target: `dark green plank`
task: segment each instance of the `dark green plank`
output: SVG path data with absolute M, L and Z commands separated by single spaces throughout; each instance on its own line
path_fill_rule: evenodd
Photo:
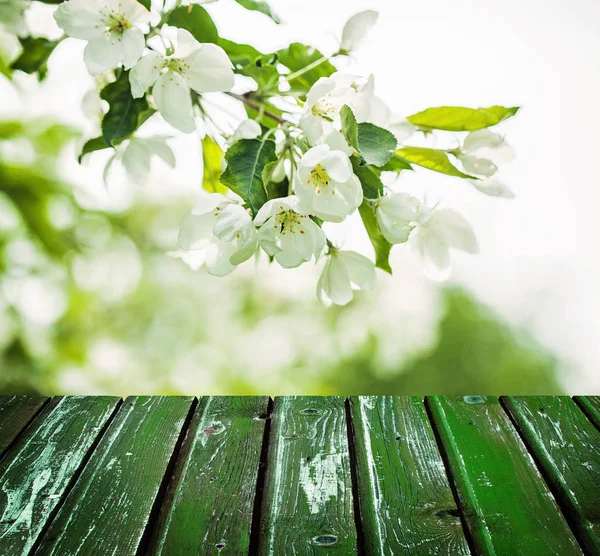
M 577 396 L 574 398 L 576 402 L 586 414 L 590 420 L 594 423 L 597 428 L 600 429 L 600 396 Z
M 367 554 L 447 554 L 451 555 L 470 554 L 456 505 L 422 399 L 415 397 L 367 396 L 350 399 L 356 458 L 360 514 Z
M 110 426 L 42 541 L 39 553 L 66 556 L 77 554 L 103 555 L 107 554 L 123 556 L 136 554 L 140 548 L 153 507 L 194 400 L 189 397 L 134 397 L 125 401 Z
M 535 457 L 582 545 L 591 553 L 600 555 L 600 431 L 591 423 L 570 397 L 531 396 L 533 397 L 508 397 L 503 400 Z
M 269 401 L 269 397 L 207 397 L 200 400 L 188 433 L 161 516 L 157 543 L 153 553 L 164 554 L 208 554 L 220 549 L 232 554 L 247 554 L 249 550 L 253 514 L 259 465 Z
M 357 537 L 354 518 L 350 464 L 344 401 L 341 397 L 279 397 L 275 399 L 272 416 L 264 494 L 259 539 L 259 554 L 310 554 L 323 553 L 344 555 L 355 553 L 357 546 Z
M 43 411 L 40 419 L 19 438 L 0 465 L 0 554 L 28 554 L 35 543 L 52 513 L 60 502 L 95 442 L 118 405 L 119 398 L 97 397 L 68 397 L 54 399 Z
M 546 484 L 509 418 L 497 399 L 479 396 L 449 397 L 434 396 L 426 400 L 449 463 L 452 477 L 456 487 L 469 532 L 476 550 L 483 554 L 554 554 L 562 556 L 581 553 L 576 541 Z
M 0 458 L 21 431 L 34 417 L 48 400 L 49 398 L 45 397 L 29 396 L 0 396 Z

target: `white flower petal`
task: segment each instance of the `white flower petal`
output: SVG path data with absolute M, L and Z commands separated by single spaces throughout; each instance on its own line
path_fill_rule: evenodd
M 241 122 L 226 143 L 229 145 L 240 139 L 253 139 L 259 137 L 262 132 L 260 124 L 256 121 L 251 119 L 248 119 Z
M 218 216 L 214 213 L 206 213 L 208 214 L 198 215 L 190 214 L 183 222 L 179 231 L 179 244 L 182 249 L 187 250 L 196 250 L 205 248 L 213 242 L 214 238 L 213 230 Z
M 337 257 L 342 261 L 345 266 L 351 283 L 354 289 L 374 289 L 376 281 L 376 274 L 375 267 L 372 261 L 366 257 L 353 251 L 339 251 Z
M 337 258 L 331 255 L 325 266 L 317 285 L 317 294 L 320 300 L 327 305 L 331 303 L 342 306 L 347 304 L 353 299 L 353 293 L 348 275 L 345 266 L 335 259 Z
M 311 108 L 313 106 L 323 97 L 332 91 L 333 91 L 336 86 L 336 82 L 332 79 L 327 77 L 321 77 L 314 83 L 307 95 L 306 103 L 307 107 Z
M 205 267 L 208 273 L 212 275 L 222 277 L 227 275 L 235 270 L 236 266 L 232 264 L 230 260 L 232 255 L 235 253 L 235 246 L 230 243 L 222 241 L 218 241 L 206 247 L 205 262 Z
M 159 76 L 161 70 L 164 65 L 164 57 L 159 53 L 155 51 L 151 51 L 140 59 L 132 68 L 129 74 L 129 79 L 131 87 L 132 97 L 137 98 L 142 97 L 151 86 L 155 83 Z
M 195 127 L 195 122 L 192 113 L 192 106 L 190 94 L 190 90 L 184 79 L 178 73 L 171 71 L 167 71 L 158 78 L 152 90 L 152 95 L 159 110 L 164 119 L 171 125 L 182 132 L 187 133 L 194 131 Z
M 194 215 L 201 215 L 214 212 L 217 207 L 221 208 L 232 202 L 225 196 L 218 193 L 214 193 L 210 194 L 202 194 L 196 202 L 191 212 Z
M 469 154 L 459 154 L 458 157 L 467 172 L 489 177 L 496 173 L 497 169 L 496 165 L 490 160 L 483 158 L 479 158 Z
M 364 40 L 376 22 L 378 17 L 378 13 L 372 10 L 367 10 L 356 14 L 347 21 L 342 32 L 342 39 L 340 49 L 344 51 L 349 52 L 357 48 Z
M 114 67 L 121 63 L 123 54 L 123 50 L 120 38 L 112 35 L 107 36 L 103 34 L 96 38 L 90 40 L 84 50 L 84 61 L 90 75 L 95 76 L 99 75 L 105 71 Z
M 515 197 L 515 195 L 513 191 L 503 183 L 495 178 L 489 178 L 491 179 L 479 180 L 468 180 L 474 187 L 484 194 L 494 197 L 498 197 L 507 199 L 511 199 Z
M 198 93 L 222 91 L 228 91 L 233 87 L 234 81 L 234 75 L 229 58 L 223 49 L 216 45 L 207 43 L 201 45 L 188 56 L 183 61 L 189 65 L 184 72 L 184 76 L 189 86 Z
M 54 14 L 55 21 L 60 28 L 68 35 L 75 38 L 89 40 L 98 38 L 104 36 L 105 26 L 102 20 L 103 17 L 100 11 L 100 6 L 95 2 L 91 2 L 88 0 L 70 0 L 59 5 Z
M 421 206 L 419 201 L 414 197 L 405 193 L 395 193 L 387 195 L 380 200 L 376 209 L 376 215 L 378 224 L 383 235 L 387 241 L 393 244 L 397 244 L 406 242 L 418 219 Z
M 224 241 L 233 241 L 237 235 L 244 231 L 249 226 L 253 227 L 252 220 L 246 209 L 240 205 L 232 204 L 227 204 L 219 213 L 214 229 L 214 235 Z
M 151 12 L 146 9 L 138 0 L 113 0 L 115 7 L 115 11 L 121 12 L 131 24 L 143 25 L 149 23 L 152 17 Z
M 503 136 L 488 129 L 483 129 L 479 130 L 473 131 L 468 134 L 464 141 L 462 149 L 465 152 L 471 153 L 483 148 L 497 148 L 506 145 Z
M 255 226 L 261 226 L 270 218 L 284 211 L 291 210 L 303 213 L 301 210 L 301 205 L 298 198 L 295 196 L 288 196 L 288 197 L 269 200 L 260 208 L 254 219 Z
M 438 236 L 426 227 L 419 227 L 415 230 L 414 237 L 414 243 L 422 258 L 424 266 L 424 272 L 430 279 L 438 281 L 443 281 L 448 279 L 451 272 L 449 252 L 449 248 L 447 244 L 439 239 Z
M 399 143 L 402 143 L 416 132 L 417 128 L 411 123 L 407 120 L 402 120 L 396 123 L 392 123 L 389 127 L 389 129 L 395 136 Z
M 121 43 L 123 51 L 122 58 L 122 62 L 125 69 L 129 69 L 133 67 L 140 58 L 143 52 L 145 45 L 145 39 L 144 35 L 140 29 L 136 27 L 132 27 L 132 28 L 125 30 L 122 35 Z
M 451 209 L 438 209 L 433 211 L 432 215 L 427 226 L 437 237 L 441 241 L 445 242 L 448 246 L 474 254 L 478 253 L 479 249 L 476 237 L 471 226 L 465 218 L 457 212 Z
M 344 182 L 348 180 L 353 173 L 350 161 L 347 155 L 340 151 L 331 150 L 328 154 L 322 161 L 322 165 L 332 179 L 338 182 Z

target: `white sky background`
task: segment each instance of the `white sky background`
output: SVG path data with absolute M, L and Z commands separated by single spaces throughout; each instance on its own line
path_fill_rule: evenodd
M 230 0 L 222 0 L 206 6 L 217 22 L 222 36 L 241 42 L 250 43 L 267 52 L 297 40 L 332 53 L 346 18 L 367 7 L 380 11 L 380 19 L 366 44 L 356 53 L 349 71 L 358 74 L 376 74 L 376 92 L 400 115 L 408 115 L 428 107 L 442 105 L 487 106 L 496 104 L 523 106 L 517 117 L 498 127 L 516 151 L 517 161 L 501 169 L 500 176 L 516 193 L 516 200 L 506 201 L 486 197 L 458 179 L 422 171 L 403 174 L 396 187 L 421 196 L 423 191 L 462 212 L 472 223 L 480 240 L 481 254 L 477 257 L 454 255 L 454 281 L 465 285 L 514 325 L 525 328 L 565 362 L 564 386 L 572 393 L 600 392 L 600 296 L 599 219 L 600 191 L 597 163 L 600 151 L 600 3 L 596 0 L 468 0 L 407 2 L 403 0 L 269 0 L 285 24 L 278 27 L 261 14 L 246 12 Z M 81 59 L 81 43 L 66 41 L 51 60 L 49 82 L 27 106 L 28 114 L 55 112 L 71 120 L 88 80 Z M 174 149 L 186 155 L 178 158 L 179 169 L 169 175 L 169 182 L 186 182 L 186 176 L 198 175 L 200 158 L 195 137 L 178 139 Z M 357 226 L 344 225 L 337 237 L 345 237 L 346 246 L 369 252 L 368 241 Z M 403 265 L 413 263 L 396 247 L 394 284 L 401 289 Z M 4 87 L 2 112 L 14 110 Z M 315 275 L 310 273 L 309 295 L 313 294 Z M 94 172 L 98 178 L 100 165 L 80 172 Z

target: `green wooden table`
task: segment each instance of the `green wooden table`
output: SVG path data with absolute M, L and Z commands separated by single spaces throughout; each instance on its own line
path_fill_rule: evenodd
M 19 396 L 0 398 L 0 554 L 109 555 L 160 554 L 186 555 L 201 554 L 471 554 L 543 555 L 600 554 L 600 397 L 427 397 L 279 397 L 128 397 L 79 397 L 45 398 Z

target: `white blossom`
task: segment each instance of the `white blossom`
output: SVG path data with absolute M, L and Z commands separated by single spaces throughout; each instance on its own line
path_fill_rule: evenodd
M 465 139 L 461 148 L 457 151 L 457 156 L 467 172 L 480 176 L 490 177 L 494 175 L 498 169 L 498 165 L 510 162 L 514 157 L 513 149 L 505 142 L 503 136 L 488 129 L 481 129 L 469 133 Z
M 420 217 L 421 205 L 420 201 L 416 198 L 406 193 L 392 193 L 385 196 L 377 202 L 376 209 L 376 217 L 381 231 L 385 239 L 392 244 L 397 244 L 406 242 Z
M 321 77 L 312 87 L 308 94 L 300 120 L 299 125 L 312 145 L 328 144 L 331 148 L 344 151 L 349 156 L 355 150 L 349 146 L 341 132 L 340 111 L 343 106 L 347 105 L 351 108 L 358 123 L 369 122 L 384 128 L 388 126 L 390 118 L 390 111 L 386 104 L 374 94 L 374 80 L 372 76 L 365 80 L 346 74 L 336 73 L 329 77 Z
M 411 234 L 411 242 L 416 248 L 422 257 L 426 274 L 434 280 L 446 280 L 450 274 L 450 248 L 464 251 L 475 255 L 479 250 L 477 240 L 470 224 L 457 212 L 451 209 L 437 209 L 429 210 L 425 207 L 421 207 L 419 221 Z
M 234 76 L 230 61 L 222 47 L 208 43 L 201 44 L 186 30 L 178 29 L 176 47 L 172 56 L 165 56 L 155 51 L 149 51 L 132 69 L 129 76 L 133 98 L 141 98 L 152 85 L 152 95 L 160 113 L 169 124 L 183 132 L 189 133 L 195 129 L 190 93 L 190 89 L 200 93 L 230 90 L 234 82 Z
M 198 252 L 198 256 L 188 258 L 187 263 L 196 267 L 203 263 L 208 273 L 218 276 L 224 276 L 232 272 L 236 266 L 249 259 L 256 252 L 257 244 L 257 233 L 248 211 L 240 205 L 223 195 L 215 193 L 201 198 L 194 207 L 191 213 L 182 223 L 179 233 L 179 245 L 185 251 Z
M 258 234 L 258 238 L 260 245 L 268 255 L 273 256 L 280 265 L 285 268 L 293 268 L 297 267 L 313 258 L 318 259 L 325 246 L 326 238 L 322 229 L 309 217 L 307 209 L 296 196 L 288 196 L 288 197 L 270 200 L 261 208 L 255 218 L 255 224 L 260 227 Z
M 294 190 L 300 201 L 310 208 L 311 213 L 324 220 L 334 222 L 340 222 L 347 216 L 355 211 L 362 202 L 363 198 L 362 188 L 359 179 L 354 175 L 349 158 L 341 151 L 331 150 L 328 145 L 321 145 L 309 149 L 300 160 L 293 184 Z
M 489 196 L 510 199 L 514 198 L 515 196 L 514 192 L 502 182 L 495 177 L 486 179 L 480 180 L 468 180 L 473 186 L 481 192 Z
M 84 60 L 90 75 L 97 75 L 122 63 L 126 70 L 130 68 L 139 60 L 145 46 L 144 34 L 139 26 L 148 24 L 152 15 L 143 5 L 136 0 L 68 0 L 59 6 L 54 15 L 56 22 L 69 36 L 88 41 L 84 54 Z
M 349 18 L 343 29 L 340 47 L 340 52 L 347 54 L 359 47 L 375 24 L 378 18 L 378 12 L 371 10 L 367 10 L 358 13 Z
M 357 252 L 332 249 L 329 257 L 317 285 L 317 294 L 320 300 L 327 305 L 332 303 L 338 305 L 345 305 L 353 299 L 353 290 L 373 289 L 376 281 L 375 267 L 372 261 Z
M 413 135 L 417 130 L 416 126 L 406 119 L 400 119 L 391 123 L 388 128 L 395 136 L 399 143 L 403 143 L 407 139 Z

